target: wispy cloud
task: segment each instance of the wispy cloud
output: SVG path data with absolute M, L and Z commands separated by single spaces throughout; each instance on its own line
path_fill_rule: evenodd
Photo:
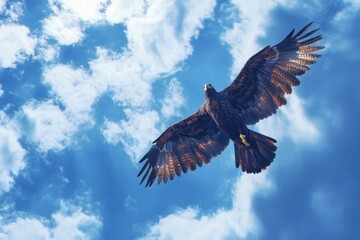
M 137 210 L 138 204 L 138 203 L 131 195 L 127 195 L 127 196 L 124 201 L 124 205 L 125 209 L 129 210 L 127 211 L 132 211 Z
M 6 17 L 0 20 L 0 22 L 8 22 L 6 23 L 14 22 L 18 21 L 19 17 L 23 15 L 24 6 L 24 2 L 20 0 L 11 1 L 1 0 L 0 1 L 0 14 L 4 14 L 2 15 Z
M 266 177 L 266 173 L 255 175 L 241 175 L 236 182 L 234 186 L 234 191 L 232 197 L 232 205 L 230 209 L 219 209 L 212 213 L 202 214 L 201 209 L 190 207 L 161 218 L 158 222 L 149 228 L 146 234 L 142 239 L 192 239 L 243 239 L 252 235 L 257 235 L 260 230 L 260 223 L 253 212 L 252 203 L 257 194 L 271 189 L 271 181 Z
M 15 181 L 15 177 L 18 176 L 21 171 L 26 166 L 25 159 L 26 150 L 22 146 L 19 141 L 20 135 L 16 126 L 13 121 L 9 119 L 7 115 L 2 111 L 0 111 L 0 195 L 4 193 L 9 191 L 12 187 Z
M 340 22 L 344 20 L 352 18 L 355 15 L 359 13 L 360 7 L 360 1 L 358 0 L 343 0 L 344 5 L 345 5 L 343 9 L 337 13 L 334 19 L 335 22 Z
M 340 196 L 331 192 L 327 191 L 324 189 L 318 189 L 312 193 L 311 200 L 311 206 L 314 211 L 319 218 L 322 224 L 322 227 L 326 229 L 327 232 L 337 233 L 344 229 L 345 224 L 344 217 L 344 208 L 345 210 L 344 204 Z
M 36 50 L 36 54 L 34 59 L 46 62 L 50 62 L 56 60 L 57 57 L 59 56 L 60 48 L 58 44 L 48 44 L 47 38 L 43 36 L 38 39 L 38 44 Z
M 5 14 L 9 17 L 11 21 L 18 21 L 21 16 L 23 15 L 24 9 L 24 5 L 23 1 L 20 0 L 18 1 L 9 2 L 8 8 L 6 9 Z
M 115 144 L 121 142 L 124 146 L 127 153 L 135 163 L 141 155 L 145 150 L 148 147 L 149 143 L 153 141 L 159 133 L 159 131 L 156 126 L 160 119 L 156 111 L 148 110 L 141 110 L 125 109 L 125 113 L 127 116 L 127 120 L 121 120 L 120 123 L 116 123 L 106 120 L 102 131 L 105 138 L 109 143 Z
M 0 0 L 0 12 L 4 11 L 6 2 L 6 0 Z
M 167 118 L 174 116 L 180 116 L 179 109 L 184 105 L 185 101 L 185 100 L 183 96 L 182 91 L 183 90 L 180 83 L 177 79 L 174 78 L 169 81 L 165 95 L 165 98 L 161 101 L 162 103 L 161 112 L 164 117 Z
M 358 60 L 359 56 L 356 54 L 347 54 L 347 52 L 351 51 L 357 47 L 358 42 L 354 36 L 355 33 L 352 26 L 356 26 L 355 19 L 359 16 L 360 10 L 360 1 L 356 0 L 343 0 L 339 2 L 341 3 L 341 8 L 337 9 L 336 15 L 332 18 L 330 22 L 333 27 L 331 31 L 326 32 L 326 43 L 327 47 L 324 51 L 334 52 L 352 60 Z

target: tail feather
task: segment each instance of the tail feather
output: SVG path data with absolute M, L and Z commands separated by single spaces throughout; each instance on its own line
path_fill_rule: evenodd
M 249 173 L 258 173 L 265 169 L 268 165 L 269 166 L 275 157 L 275 152 L 277 148 L 275 145 L 276 140 L 256 132 L 249 130 L 250 132 L 249 138 L 248 138 L 250 142 L 250 146 L 248 147 L 240 143 L 234 142 L 235 152 L 235 162 L 237 169 L 241 164 L 242 171 Z

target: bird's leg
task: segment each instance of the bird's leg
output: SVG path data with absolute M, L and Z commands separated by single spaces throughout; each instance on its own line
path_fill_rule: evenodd
M 250 143 L 246 140 L 246 136 L 242 134 L 240 134 L 240 139 L 241 139 L 243 144 L 247 147 L 251 146 L 250 145 Z

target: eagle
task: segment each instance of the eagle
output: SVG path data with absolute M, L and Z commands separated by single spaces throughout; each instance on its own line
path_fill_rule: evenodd
M 247 125 L 253 125 L 259 121 L 276 113 L 278 107 L 286 104 L 285 94 L 291 94 L 293 86 L 301 84 L 297 77 L 309 70 L 308 65 L 314 64 L 321 55 L 313 53 L 325 47 L 310 45 L 322 39 L 322 35 L 312 36 L 320 28 L 308 31 L 313 22 L 311 22 L 294 35 L 294 29 L 279 43 L 273 46 L 267 46 L 251 57 L 235 79 L 228 87 L 219 92 L 210 84 L 204 84 L 205 101 L 198 111 L 186 118 L 167 128 L 158 138 L 153 141 L 153 145 L 140 161 L 144 163 L 137 177 L 143 174 L 140 184 L 147 178 L 146 187 L 151 186 L 157 179 L 157 183 L 173 180 L 175 175 L 179 176 L 183 173 L 209 163 L 211 159 L 219 155 L 228 145 L 231 139 L 234 143 L 235 155 L 235 164 L 237 168 L 241 166 L 242 171 L 248 173 L 258 173 L 267 168 L 273 161 L 275 157 L 276 145 L 276 140 L 248 128 Z

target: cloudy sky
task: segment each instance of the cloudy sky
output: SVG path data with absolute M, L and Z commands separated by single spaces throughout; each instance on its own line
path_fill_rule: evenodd
M 231 0 L 227 1 L 203 0 L 91 0 L 0 0 L 0 240 L 37 239 L 244 239 L 360 239 L 360 194 L 358 170 L 360 166 L 359 142 L 360 100 L 360 83 L 355 71 L 360 65 L 359 44 L 360 1 L 356 0 L 316 1 L 274 0 Z M 274 116 L 259 123 L 253 128 L 278 140 L 276 161 L 264 172 L 257 175 L 247 175 L 235 168 L 232 145 L 211 163 L 170 182 L 149 188 L 139 185 L 138 173 L 140 166 L 137 162 L 148 149 L 152 142 L 166 127 L 195 112 L 204 101 L 203 84 L 212 83 L 219 91 L 227 86 L 249 58 L 264 46 L 277 44 L 294 28 L 298 29 L 313 20 L 324 38 L 320 43 L 327 47 L 319 52 L 324 56 L 300 79 L 302 83 L 288 98 L 288 104 Z

